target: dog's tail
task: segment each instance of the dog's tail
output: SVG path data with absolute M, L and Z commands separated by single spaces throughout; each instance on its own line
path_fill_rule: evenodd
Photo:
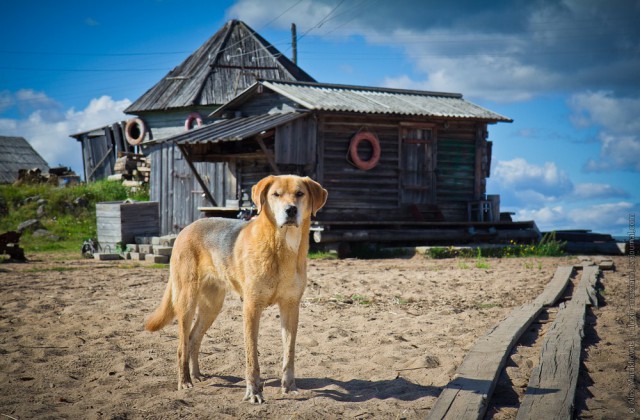
M 158 331 L 171 322 L 175 318 L 175 313 L 172 302 L 172 281 L 168 280 L 165 292 L 160 305 L 146 321 L 144 326 L 147 331 Z

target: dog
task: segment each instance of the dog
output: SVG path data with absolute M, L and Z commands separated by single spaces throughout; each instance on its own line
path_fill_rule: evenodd
M 199 368 L 198 356 L 203 336 L 220 312 L 227 290 L 234 289 L 242 299 L 246 363 L 246 390 L 244 401 L 260 404 L 264 402 L 257 347 L 260 317 L 266 307 L 277 304 L 280 310 L 283 347 L 283 360 L 281 389 L 284 393 L 297 392 L 294 375 L 294 360 L 300 302 L 307 283 L 306 260 L 309 247 L 310 218 L 326 203 L 328 193 L 320 184 L 307 177 L 285 175 L 266 177 L 252 187 L 252 201 L 256 204 L 258 216 L 247 222 L 233 219 L 211 218 L 197 220 L 182 230 L 176 239 L 170 262 L 170 276 L 160 305 L 144 324 L 147 331 L 156 331 L 171 323 L 175 317 L 178 321 L 179 342 L 177 351 L 178 367 L 178 390 L 193 388 L 192 378 L 200 382 L 205 379 Z

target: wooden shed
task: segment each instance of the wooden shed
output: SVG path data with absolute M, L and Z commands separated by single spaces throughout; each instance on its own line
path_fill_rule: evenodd
M 20 170 L 39 169 L 45 173 L 49 171 L 49 167 L 47 163 L 25 138 L 21 137 L 5 136 L 0 136 L 0 184 L 5 183 L 12 183 L 16 181 Z
M 247 201 L 251 186 L 267 174 L 292 173 L 311 176 L 329 190 L 329 198 L 314 227 L 316 242 L 353 241 L 411 241 L 534 238 L 539 234 L 533 222 L 514 223 L 500 220 L 499 200 L 486 194 L 486 178 L 490 175 L 491 143 L 488 139 L 488 125 L 512 120 L 465 100 L 461 94 L 272 80 L 260 80 L 213 113 L 214 123 L 159 141 L 148 144 L 150 156 L 159 155 L 153 162 L 170 162 L 165 151 L 177 149 L 200 183 L 196 192 L 203 197 L 200 215 L 192 214 L 192 220 L 205 214 L 228 214 L 234 216 Z M 160 201 L 162 234 L 183 227 L 174 225 L 176 208 L 171 209 L 171 195 L 178 191 L 169 187 L 167 176 L 171 172 L 156 166 L 152 168 L 151 198 Z M 225 165 L 211 172 L 205 164 Z

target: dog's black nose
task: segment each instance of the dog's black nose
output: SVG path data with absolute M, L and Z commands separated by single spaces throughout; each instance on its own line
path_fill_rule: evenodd
M 287 216 L 291 218 L 296 216 L 297 214 L 297 207 L 292 205 L 293 206 L 288 206 L 285 210 Z

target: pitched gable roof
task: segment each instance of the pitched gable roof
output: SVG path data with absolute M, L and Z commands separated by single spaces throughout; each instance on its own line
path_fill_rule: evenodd
M 28 142 L 24 137 L 16 137 L 0 136 L 0 183 L 12 183 L 17 180 L 19 169 L 29 169 L 38 168 L 44 172 L 49 172 L 49 167 L 47 163 Z
M 463 99 L 462 94 L 452 93 L 396 89 L 362 86 L 265 80 L 261 80 L 229 102 L 215 111 L 211 116 L 220 116 L 228 109 L 234 109 L 260 92 L 260 88 L 266 88 L 298 104 L 302 109 L 341 112 L 349 112 L 373 114 L 388 114 L 470 119 L 492 122 L 512 122 L 511 119 Z
M 159 82 L 144 94 L 125 110 L 126 114 L 197 106 L 218 105 L 225 103 L 254 83 L 257 78 L 314 82 L 313 78 L 292 62 L 242 21 L 231 20 L 183 62 L 172 70 Z

